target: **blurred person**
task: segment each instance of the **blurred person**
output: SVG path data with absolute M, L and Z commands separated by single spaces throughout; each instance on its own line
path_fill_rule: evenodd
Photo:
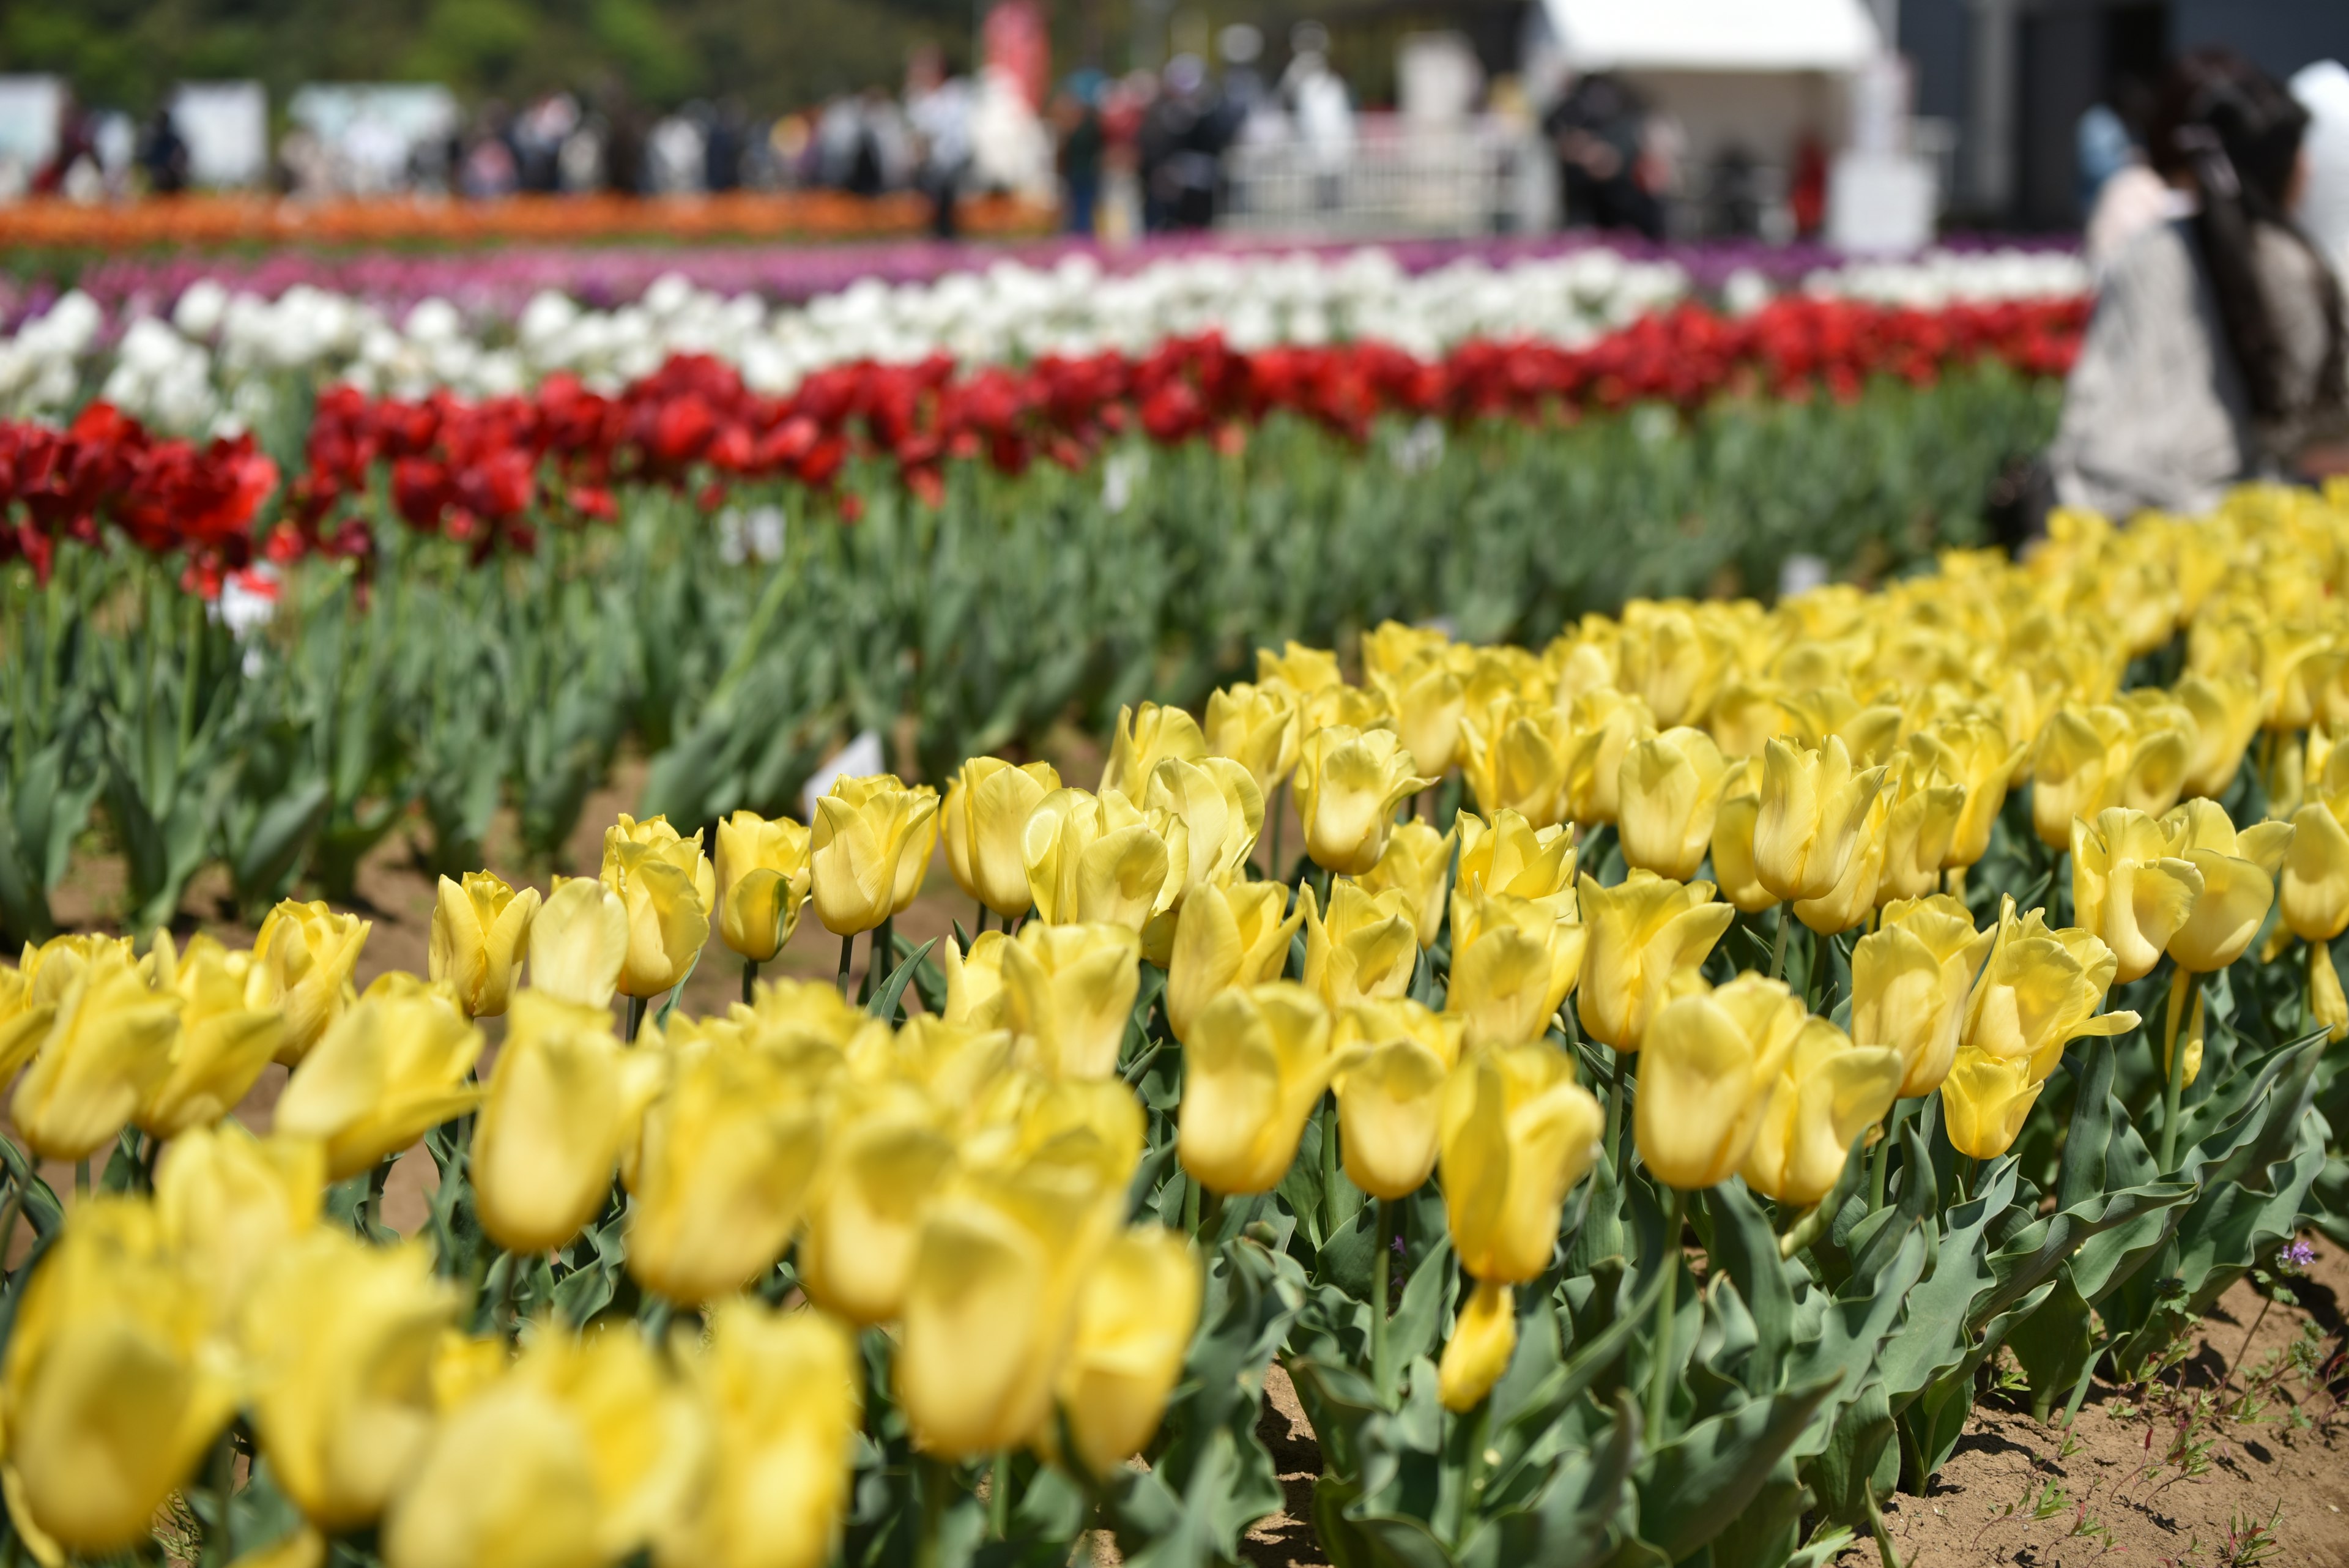
M 990 66 L 980 75 L 974 87 L 968 117 L 969 166 L 963 184 L 991 192 L 1015 192 L 1037 200 L 1049 199 L 1052 192 L 1052 149 L 1050 132 L 1031 104 L 1019 78 L 1008 68 Z
M 1580 78 L 1551 110 L 1544 125 L 1557 157 L 1567 226 L 1631 230 L 1650 239 L 1662 238 L 1661 205 L 1643 182 L 1642 160 L 1647 156 L 1648 119 L 1646 106 L 1631 89 L 1609 73 L 1597 72 Z
M 2150 90 L 2136 78 L 2122 78 L 2106 102 L 2093 107 L 2080 121 L 2081 192 L 2085 226 L 2084 252 L 2099 277 L 2137 235 L 2151 226 L 2189 214 L 2190 202 L 2149 168 L 2143 144 L 2143 130 L 2152 108 Z
M 1076 73 L 1065 81 L 1051 101 L 1050 117 L 1056 141 L 1055 162 L 1063 191 L 1063 229 L 1072 236 L 1093 236 L 1107 140 L 1100 103 L 1104 84 L 1100 72 L 1089 69 Z
M 1183 53 L 1171 59 L 1161 78 L 1161 92 L 1145 112 L 1141 130 L 1141 162 L 1145 192 L 1145 225 L 1153 232 L 1206 229 L 1213 221 L 1221 151 L 1216 116 L 1204 64 L 1196 56 Z
M 542 193 L 555 192 L 561 185 L 559 161 L 564 142 L 580 124 L 581 113 L 577 100 L 566 91 L 547 92 L 526 109 L 515 122 L 512 134 L 519 189 Z
M 1344 81 L 1328 60 L 1328 32 L 1317 23 L 1304 23 L 1292 31 L 1292 58 L 1282 82 L 1282 90 L 1315 181 L 1317 206 L 1327 211 L 1340 204 L 1343 174 L 1352 156 L 1355 130 L 1350 95 Z
M 520 166 L 510 140 L 510 123 L 502 104 L 491 99 L 479 111 L 460 167 L 459 183 L 461 193 L 471 200 L 492 200 L 512 194 L 519 187 Z M 379 123 L 369 118 L 359 119 L 345 140 L 345 151 L 367 192 L 389 189 L 390 180 L 375 171 L 383 160 L 373 137 L 362 142 L 361 131 Z
M 603 189 L 605 179 L 605 147 L 607 128 L 600 112 L 588 112 L 564 139 L 556 155 L 557 189 L 565 193 L 592 192 Z
M 191 150 L 178 129 L 170 107 L 160 108 L 150 119 L 137 153 L 137 161 L 144 174 L 147 190 L 153 194 L 170 196 L 185 192 L 191 180 Z
M 2227 486 L 2248 478 L 2306 478 L 2323 449 L 2349 429 L 2349 395 L 2344 395 L 2343 301 L 2339 283 L 2292 217 L 2306 177 L 2302 149 L 2311 116 L 2272 78 L 2230 50 L 2204 47 L 2178 61 L 2154 113 L 2147 147 L 2153 171 L 2192 202 L 2191 214 L 2146 228 L 2112 262 L 2070 380 L 2050 463 L 2054 500 L 2122 519 L 2148 507 L 2190 515 L 2210 510 Z
M 959 195 L 974 162 L 975 92 L 969 78 L 952 68 L 942 50 L 930 45 L 916 52 L 908 67 L 905 119 L 914 137 L 917 185 L 931 205 L 930 231 L 934 238 L 948 241 L 957 237 Z
M 2294 75 L 2290 84 L 2294 98 L 2311 115 L 2311 123 L 2302 147 L 2308 172 L 2298 218 L 2341 278 L 2349 279 L 2349 72 L 2340 62 L 2329 60 L 2308 66 Z
M 31 188 L 36 194 L 67 194 L 71 187 L 87 187 L 90 174 L 99 168 L 93 135 L 92 117 L 85 113 L 69 88 L 60 94 L 56 146 L 50 157 L 35 176 Z
M 703 189 L 714 192 L 736 191 L 743 186 L 745 163 L 750 143 L 746 113 L 739 99 L 729 98 L 718 104 L 710 114 L 705 137 Z
M 2099 101 L 2084 111 L 2075 125 L 2076 196 L 2083 217 L 2094 212 L 2099 196 L 2106 182 L 2137 161 L 2136 141 L 2118 112 L 2108 102 Z
M 1806 130 L 1798 140 L 1793 161 L 1787 196 L 1788 214 L 1798 237 L 1815 237 L 1824 226 L 1827 200 L 1828 162 L 1824 144 L 1816 132 Z
M 667 195 L 687 195 L 701 193 L 705 173 L 706 140 L 703 129 L 695 114 L 682 110 L 663 117 L 654 126 L 646 143 L 651 192 Z

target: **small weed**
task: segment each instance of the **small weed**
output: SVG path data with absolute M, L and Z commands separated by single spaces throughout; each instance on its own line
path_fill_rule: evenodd
M 2061 1486 L 2051 1480 L 2043 1487 L 2033 1507 L 2031 1517 L 2035 1521 L 2044 1521 L 2062 1512 L 2068 1504 L 2068 1501 Z
M 2230 1529 L 2220 1546 L 2216 1568 L 2257 1568 L 2281 1551 L 2275 1527 L 2281 1522 L 2282 1510 L 2279 1501 L 2265 1522 L 2256 1522 L 2256 1517 L 2231 1512 Z

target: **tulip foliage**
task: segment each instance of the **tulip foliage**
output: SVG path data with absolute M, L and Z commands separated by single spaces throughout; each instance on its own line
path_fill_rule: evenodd
M 28 1228 L 0 1345 L 0 1469 L 14 1537 L 45 1564 L 136 1548 L 168 1510 L 216 1554 L 410 1564 L 1064 1563 L 1092 1530 L 1153 1564 L 1226 1563 L 1283 1493 L 1256 1430 L 1271 1366 L 1291 1379 L 1321 1446 L 1311 1522 L 1333 1562 L 1823 1564 L 1949 1459 L 1991 1363 L 2012 1363 L 2043 1417 L 2150 1365 L 2261 1253 L 2310 1221 L 2349 1235 L 2339 1154 L 2349 1017 L 2328 944 L 2349 924 L 2338 725 L 2349 722 L 2349 499 L 2247 490 L 2206 521 L 2064 516 L 2026 564 L 1963 554 L 1875 594 L 1831 587 L 1779 604 L 1638 600 L 1531 650 L 1385 623 L 1350 662 L 1292 642 L 1193 712 L 1145 702 L 1120 712 L 1098 786 L 982 755 L 929 783 L 842 778 L 802 825 L 736 812 L 710 836 L 621 816 L 595 876 L 518 890 L 488 871 L 443 881 L 426 975 L 357 980 L 368 926 L 324 904 L 278 903 L 252 946 L 56 936 L 0 973 L 0 1069 L 14 1081 L 0 1243 Z M 916 946 L 895 930 L 940 860 L 971 926 Z M 839 988 L 760 975 L 810 923 L 843 942 Z M 420 1145 L 434 1177 L 414 1236 L 383 1222 L 390 1161 Z M 680 1011 L 681 981 L 718 961 L 740 963 L 744 998 L 719 1016 Z M 292 1068 L 265 1134 L 229 1116 L 272 1060 Z M 66 1206 L 37 1161 L 91 1161 L 96 1193 Z

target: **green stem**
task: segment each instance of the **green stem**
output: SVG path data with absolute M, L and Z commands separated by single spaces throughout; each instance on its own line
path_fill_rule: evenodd
M 848 996 L 854 940 L 854 932 L 843 936 L 841 953 L 836 980 L 837 988 L 843 1000 Z
M 1323 1205 L 1323 1233 L 1325 1241 L 1334 1238 L 1340 1223 L 1339 1182 L 1340 1177 L 1337 1106 L 1334 1094 L 1325 1092 L 1323 1102 L 1324 1119 L 1320 1152 Z
M 755 988 L 761 966 L 758 961 L 746 959 L 744 962 L 741 981 L 741 1001 L 746 1005 L 753 1005 L 755 999 Z
M 894 915 L 885 917 L 874 932 L 867 951 L 867 964 L 859 992 L 860 1003 L 869 1002 L 885 977 L 885 971 L 895 965 L 893 932 L 895 919 Z
M 27 1189 L 33 1178 L 29 1162 L 26 1172 L 21 1179 L 12 1181 L 5 1205 L 0 1207 L 0 1282 L 5 1282 L 7 1271 L 7 1261 L 14 1237 L 26 1200 Z
M 2168 1006 L 2165 1042 L 2167 1070 L 2159 1168 L 2164 1174 L 2174 1169 L 2181 1094 L 2184 1085 L 2184 1054 L 2179 1048 L 2178 1036 L 2189 987 L 2189 973 L 2181 966 L 2174 970 L 2173 982 Z
M 1226 1202 L 1226 1194 L 1211 1189 L 1204 1189 L 1200 1206 L 1198 1237 L 1204 1238 L 1206 1244 L 1211 1247 L 1215 1244 Z
M 78 1199 L 89 1196 L 92 1183 L 91 1162 L 88 1158 L 77 1162 L 75 1173 L 75 1188 Z
M 1901 1568 L 1901 1564 L 1889 1539 L 1871 1482 L 1864 1480 L 1863 1490 L 1870 1528 L 1879 1553 L 1881 1568 Z
M 1661 1443 L 1673 1374 L 1671 1349 L 1678 1278 L 1681 1269 L 1680 1243 L 1683 1197 L 1676 1188 L 1664 1187 L 1664 1251 L 1660 1264 L 1665 1271 L 1656 1310 L 1653 1358 L 1648 1392 L 1646 1442 L 1651 1450 Z
M 1807 1011 L 1816 1012 L 1824 995 L 1831 939 L 1823 932 L 1813 930 L 1811 934 L 1811 958 L 1805 991 L 1805 1001 Z
M 990 1478 L 988 1505 L 989 1533 L 994 1540 L 1009 1539 L 1011 1455 L 1009 1450 L 1000 1450 L 994 1458 Z
M 185 647 L 177 733 L 179 753 L 183 757 L 191 744 L 199 687 L 202 670 L 204 610 L 201 597 L 193 593 L 186 593 L 184 609 Z
M 492 1303 L 487 1325 L 491 1333 L 501 1338 L 507 1336 L 517 1278 L 523 1267 L 523 1260 L 510 1251 L 501 1250 L 500 1260 L 506 1265 L 500 1286 Z M 492 1273 L 497 1269 L 493 1260 Z
M 1769 978 L 1775 981 L 1783 979 L 1789 930 L 1794 919 L 1790 906 L 1782 903 L 1777 909 L 1777 924 L 1772 945 Z
M 204 1532 L 203 1550 L 200 1561 L 209 1568 L 214 1564 L 225 1565 L 233 1562 L 236 1556 L 232 1506 L 234 1485 L 234 1444 L 232 1429 L 222 1429 L 212 1448 L 208 1469 L 207 1486 L 212 1496 L 215 1517 Z
M 1377 1241 L 1372 1264 L 1371 1300 L 1371 1356 L 1374 1386 L 1382 1402 L 1392 1397 L 1389 1338 L 1390 1262 L 1395 1236 L 1395 1206 L 1390 1199 L 1381 1199 L 1377 1200 Z
M 367 1191 L 359 1210 L 359 1226 L 362 1238 L 373 1241 L 379 1226 L 379 1215 L 382 1198 L 396 1156 L 379 1161 L 369 1172 Z
M 1184 1178 L 1185 1184 L 1183 1205 L 1183 1228 L 1185 1233 L 1195 1240 L 1199 1231 L 1202 1188 L 1196 1179 L 1186 1174 Z
M 675 1304 L 666 1296 L 656 1294 L 647 1300 L 641 1322 L 645 1337 L 657 1353 L 662 1349 L 675 1314 Z
M 1814 1242 L 1826 1229 L 1832 1217 L 1823 1202 L 1813 1205 L 1803 1212 L 1786 1232 L 1778 1238 L 1778 1252 L 1782 1260 L 1790 1259 Z
M 1619 1189 L 1622 1181 L 1622 1168 L 1620 1160 L 1620 1132 L 1625 1096 L 1628 1054 L 1609 1047 L 1613 1059 L 1605 1131 L 1605 1154 L 1608 1168 L 1614 1175 Z
M 949 1470 L 945 1461 L 931 1454 L 921 1454 L 917 1459 L 923 1520 L 915 1556 L 916 1568 L 943 1568 L 943 1525 L 946 1510 L 946 1495 L 949 1483 Z
M 626 1029 L 625 1039 L 632 1044 L 637 1039 L 648 1005 L 648 999 L 631 996 L 626 999 Z
M 1881 1124 L 1882 1133 L 1871 1155 L 1870 1190 L 1870 1212 L 1881 1209 L 1884 1204 L 1894 1123 L 1899 1108 L 1898 1098 L 1889 1106 Z

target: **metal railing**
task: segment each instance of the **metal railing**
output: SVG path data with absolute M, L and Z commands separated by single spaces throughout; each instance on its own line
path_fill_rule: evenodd
M 1220 227 L 1242 233 L 1326 236 L 1369 234 L 1467 235 L 1508 231 L 1525 226 L 1527 170 L 1537 144 L 1518 131 L 1488 121 L 1440 130 L 1417 129 L 1395 119 L 1382 125 L 1365 116 L 1362 132 L 1349 143 L 1319 145 L 1290 140 L 1235 145 L 1226 152 Z

